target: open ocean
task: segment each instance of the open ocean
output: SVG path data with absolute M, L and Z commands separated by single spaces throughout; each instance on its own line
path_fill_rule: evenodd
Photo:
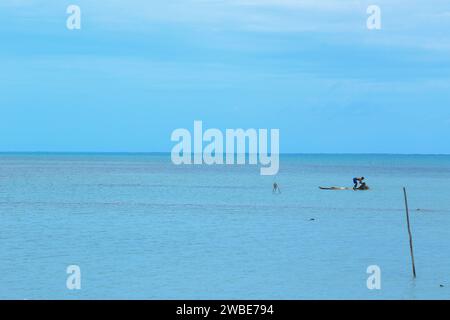
M 169 154 L 0 154 L 0 299 L 432 299 L 450 299 L 450 156 L 388 155 L 282 155 L 280 161 L 280 171 L 277 178 L 259 175 L 259 166 L 177 166 L 172 164 Z M 402 186 L 408 190 L 417 274 L 417 279 L 413 281 Z M 366 176 L 370 191 L 322 191 L 317 186 L 352 186 L 352 177 Z M 81 290 L 68 290 L 66 268 L 73 263 L 81 268 Z M 369 290 L 366 285 L 368 265 L 378 265 L 381 269 L 381 290 Z M 281 195 L 271 194 L 274 180 L 281 186 Z

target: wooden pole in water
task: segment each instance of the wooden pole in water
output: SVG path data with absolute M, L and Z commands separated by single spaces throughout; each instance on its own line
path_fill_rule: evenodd
M 410 249 L 411 256 L 412 262 L 412 266 L 413 274 L 414 278 L 416 278 L 416 274 L 414 257 L 413 248 L 413 243 L 411 231 L 410 226 L 409 212 L 407 196 L 406 189 L 407 188 L 403 187 L 405 204 L 406 210 L 407 225 L 409 237 Z

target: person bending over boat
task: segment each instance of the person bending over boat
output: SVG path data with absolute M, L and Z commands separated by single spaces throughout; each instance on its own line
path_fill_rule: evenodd
M 361 178 L 354 177 L 356 178 L 353 178 L 354 187 L 353 188 L 354 190 L 358 189 L 358 183 L 362 185 L 364 179 L 366 178 L 362 177 L 359 177 Z

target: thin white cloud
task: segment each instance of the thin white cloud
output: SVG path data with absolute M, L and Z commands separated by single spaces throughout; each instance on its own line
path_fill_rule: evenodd
M 121 0 L 97 1 L 89 0 L 76 0 L 77 4 L 81 6 L 83 17 L 92 27 L 100 30 L 154 32 L 155 25 L 164 25 L 178 29 L 191 28 L 204 32 L 218 32 L 305 33 L 316 33 L 329 34 L 331 41 L 355 42 L 375 45 L 415 47 L 426 50 L 448 50 L 448 33 L 442 33 L 450 27 L 450 3 L 446 0 L 419 1 L 403 0 L 392 1 L 388 0 L 319 0 L 178 0 L 167 1 Z M 61 19 L 60 15 L 65 15 L 64 4 L 50 0 L 2 0 L 0 17 L 18 14 L 29 19 L 39 20 Z M 367 16 L 366 9 L 369 4 L 378 4 L 382 10 L 382 31 L 372 33 L 365 28 Z

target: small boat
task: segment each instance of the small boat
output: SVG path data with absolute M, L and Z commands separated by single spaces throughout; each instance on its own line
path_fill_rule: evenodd
M 343 187 L 331 186 L 333 187 L 318 187 L 322 190 L 353 190 L 353 188 Z
M 369 190 L 369 187 L 364 183 L 357 188 L 356 189 L 348 187 L 341 187 L 337 186 L 327 187 L 318 187 L 322 190 L 360 190 L 362 191 Z

